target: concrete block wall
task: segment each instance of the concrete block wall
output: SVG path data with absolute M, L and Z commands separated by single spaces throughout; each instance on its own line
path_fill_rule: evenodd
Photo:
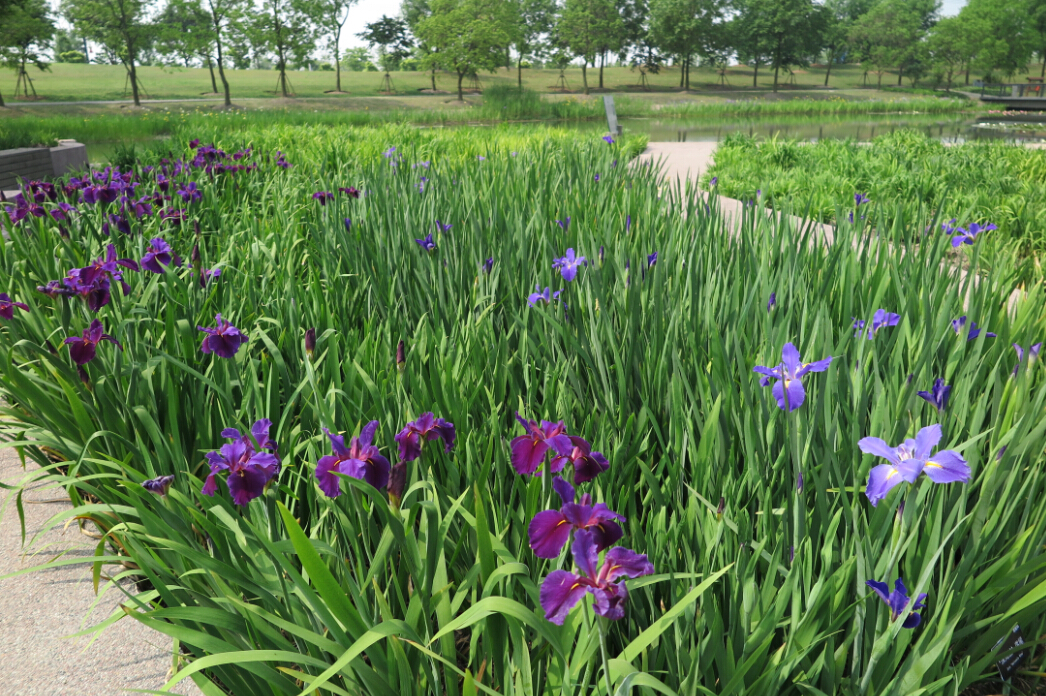
M 72 140 L 60 140 L 55 148 L 23 148 L 0 151 L 0 190 L 13 190 L 18 188 L 18 180 L 28 181 L 36 179 L 45 179 L 63 175 L 70 172 L 87 168 L 88 163 L 85 145 Z

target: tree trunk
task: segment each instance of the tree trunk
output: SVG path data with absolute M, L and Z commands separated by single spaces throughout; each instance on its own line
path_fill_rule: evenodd
M 779 65 L 775 64 L 774 69 L 774 75 L 773 92 L 776 93 L 778 92 L 778 83 L 779 69 Z
M 607 52 L 603 51 L 600 57 L 599 78 L 599 89 L 602 90 L 604 89 L 604 70 L 606 58 L 606 53 Z
M 336 91 L 340 93 L 342 91 L 340 77 L 340 59 L 339 46 L 341 29 L 339 27 L 335 33 L 335 39 L 333 53 L 336 76 Z
M 685 61 L 682 55 L 680 55 L 680 66 L 681 70 L 680 77 L 679 89 L 682 90 L 685 84 Z
M 458 70 L 458 91 L 459 101 L 463 101 L 463 89 L 462 85 L 463 81 L 464 73 Z
M 902 86 L 903 67 L 899 67 L 901 68 L 898 68 L 898 79 L 897 86 Z
M 133 102 L 135 106 L 141 106 L 137 78 L 136 74 L 135 57 L 134 53 L 130 46 L 128 46 L 128 66 L 133 98 Z
M 436 84 L 436 67 L 434 64 L 431 69 L 431 80 L 432 90 L 434 93 L 437 89 Z
M 584 59 L 582 65 L 582 71 L 584 90 L 584 94 L 587 95 L 589 94 L 589 87 L 587 81 L 587 59 Z
M 6 105 L 3 99 L 2 94 L 0 94 L 0 108 L 6 108 Z
M 523 55 L 521 51 L 520 53 L 517 65 L 517 74 L 518 88 L 521 93 L 523 89 L 522 80 L 522 67 Z
M 878 71 L 877 76 L 878 77 L 877 82 L 877 89 L 881 89 L 882 83 L 882 77 L 883 73 L 882 71 Z
M 216 40 L 217 56 L 217 61 L 219 76 L 222 82 L 224 94 L 224 106 L 227 108 L 231 107 L 231 102 L 230 87 L 224 72 L 222 51 L 220 39 Z
M 689 92 L 690 88 L 690 84 L 689 80 L 690 74 L 690 69 L 692 58 L 688 55 L 686 60 L 684 64 L 685 76 L 685 83 L 684 90 Z
M 970 67 L 969 62 L 966 67 L 965 76 L 965 85 L 969 86 L 970 76 Z
M 829 86 L 829 78 L 833 61 L 833 56 L 830 55 L 829 58 L 824 84 L 825 88 Z
M 1043 63 L 1042 70 L 1040 76 L 1041 79 L 1046 79 L 1046 50 L 1044 48 L 1042 58 L 1043 56 Z
M 207 57 L 207 64 L 209 69 L 211 82 L 212 82 L 212 92 L 217 94 L 218 90 L 214 71 L 213 62 L 209 54 Z
M 757 83 L 758 71 L 760 63 L 757 59 L 754 64 L 753 84 L 753 88 L 757 88 Z

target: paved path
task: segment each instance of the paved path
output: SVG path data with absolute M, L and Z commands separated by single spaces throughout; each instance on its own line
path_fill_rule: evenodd
M 5 696 L 118 696 L 128 689 L 160 689 L 171 665 L 171 639 L 129 618 L 118 621 L 87 648 L 90 638 L 62 638 L 109 617 L 124 594 L 113 587 L 88 617 L 88 611 L 95 598 L 89 564 L 63 567 L 0 580 L 0 692 Z M 19 522 L 13 499 L 0 520 L 0 576 L 49 561 L 64 550 L 67 558 L 92 555 L 97 542 L 81 534 L 75 524 L 63 531 L 62 525 L 43 536 L 29 554 L 23 555 Z M 39 484 L 24 493 L 27 540 L 45 525 L 50 517 L 66 507 L 67 503 L 29 503 L 66 497 L 61 489 L 42 490 Z M 0 448 L 0 481 L 13 485 L 25 475 L 15 451 Z M 200 692 L 190 679 L 175 687 L 174 693 L 199 696 Z M 0 508 L 11 492 L 0 488 Z M 26 467 L 37 469 L 30 461 Z

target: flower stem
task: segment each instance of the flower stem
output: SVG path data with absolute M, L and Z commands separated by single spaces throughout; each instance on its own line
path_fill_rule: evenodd
M 595 620 L 597 625 L 599 636 L 605 681 L 607 690 L 607 696 L 612 696 L 612 685 L 610 677 L 606 646 L 605 623 L 597 618 Z

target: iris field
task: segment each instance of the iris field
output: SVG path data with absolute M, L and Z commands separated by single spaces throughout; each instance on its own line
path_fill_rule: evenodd
M 1035 689 L 1043 661 L 1038 638 L 1046 632 L 1046 382 L 1037 352 L 1046 330 L 1041 287 L 1020 290 L 1016 256 L 998 253 L 988 269 L 980 262 L 985 233 L 958 247 L 966 273 L 958 272 L 945 199 L 937 215 L 892 216 L 872 199 L 830 241 L 749 207 L 736 230 L 723 225 L 715 202 L 628 162 L 645 144 L 636 138 L 613 142 L 550 129 L 445 130 L 272 126 L 243 131 L 185 130 L 133 168 L 33 188 L 6 207 L 9 236 L 0 248 L 0 428 L 9 445 L 37 464 L 25 476 L 63 487 L 77 505 L 50 523 L 74 521 L 100 536 L 95 557 L 53 560 L 90 567 L 99 592 L 125 592 L 125 608 L 85 634 L 119 621 L 140 621 L 175 639 L 171 685 L 190 677 L 208 694 L 955 694 L 998 678 L 996 643 L 1019 625 L 1027 643 L 1014 686 Z M 22 514 L 19 495 L 5 514 Z

